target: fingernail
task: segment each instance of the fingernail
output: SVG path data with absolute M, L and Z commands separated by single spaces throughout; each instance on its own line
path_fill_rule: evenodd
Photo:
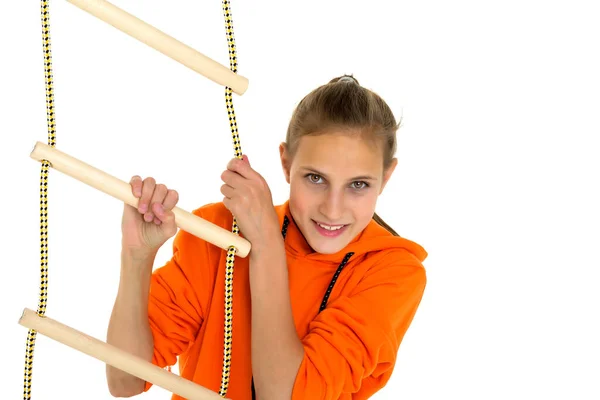
M 147 212 L 147 204 L 144 203 L 139 206 L 139 210 L 142 214 L 143 213 Z

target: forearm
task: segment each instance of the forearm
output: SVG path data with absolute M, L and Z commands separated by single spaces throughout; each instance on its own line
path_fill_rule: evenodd
M 150 281 L 154 256 L 137 259 L 123 252 L 121 259 L 121 268 L 119 288 L 113 308 L 107 334 L 107 342 L 127 352 L 140 357 L 151 362 L 153 352 L 153 340 L 148 318 L 148 302 Z M 113 367 L 107 365 L 106 370 L 108 384 L 111 394 L 120 397 L 128 397 L 142 392 L 145 384 L 143 380 Z
M 272 400 L 290 399 L 298 370 L 303 358 L 304 350 L 295 328 L 292 312 L 284 244 L 273 245 L 271 241 L 269 248 L 262 249 L 255 247 L 250 258 L 250 281 L 252 297 L 252 354 L 253 374 L 258 400 Z

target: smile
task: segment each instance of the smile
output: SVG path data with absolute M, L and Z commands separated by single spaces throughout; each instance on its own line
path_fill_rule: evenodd
M 334 231 L 340 229 L 344 227 L 344 225 L 333 226 L 325 225 L 318 223 L 317 223 L 320 227 L 329 230 Z
M 337 236 L 341 234 L 345 229 L 348 225 L 327 225 L 319 223 L 315 221 L 313 221 L 317 230 L 321 235 L 331 237 Z

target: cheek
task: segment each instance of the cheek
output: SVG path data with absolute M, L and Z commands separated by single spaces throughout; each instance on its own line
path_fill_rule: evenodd
M 294 211 L 297 216 L 305 214 L 308 210 L 310 208 L 311 196 L 307 189 L 301 184 L 296 183 L 291 185 L 290 190 L 290 201 L 289 199 L 290 206 Z
M 355 196 L 351 203 L 351 207 L 353 211 L 355 217 L 357 221 L 368 222 L 372 218 L 375 208 L 377 200 L 377 193 L 374 191 L 372 191 L 367 194 L 360 196 Z

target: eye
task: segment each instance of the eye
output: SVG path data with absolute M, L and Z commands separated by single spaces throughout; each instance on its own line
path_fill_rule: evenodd
M 359 184 L 359 187 L 353 186 L 356 190 L 357 189 L 365 189 L 369 186 L 368 183 L 367 183 L 363 181 L 357 181 L 352 183 L 355 184 Z
M 307 174 L 306 176 L 312 184 L 313 183 L 319 183 L 319 181 L 321 178 L 319 175 L 310 173 L 311 174 Z

